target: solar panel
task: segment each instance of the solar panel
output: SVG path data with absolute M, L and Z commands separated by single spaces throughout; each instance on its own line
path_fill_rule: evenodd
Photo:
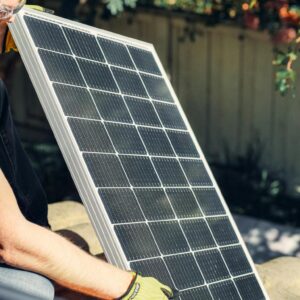
M 139 41 L 53 16 L 25 9 L 17 16 L 16 21 L 10 27 L 45 112 L 109 261 L 122 268 L 136 270 L 147 276 L 154 276 L 178 291 L 177 299 L 229 299 L 257 300 L 268 299 L 252 262 L 198 144 L 152 45 Z

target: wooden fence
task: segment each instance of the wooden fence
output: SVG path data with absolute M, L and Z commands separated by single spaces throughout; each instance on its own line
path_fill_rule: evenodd
M 100 17 L 96 17 L 98 27 L 150 42 L 154 44 L 163 64 L 170 75 L 172 83 L 204 152 L 213 161 L 224 162 L 228 151 L 233 155 L 245 155 L 248 147 L 259 139 L 263 147 L 262 163 L 269 169 L 281 173 L 288 182 L 292 193 L 300 182 L 300 162 L 298 158 L 300 147 L 300 141 L 298 136 L 300 132 L 300 104 L 299 93 L 295 100 L 290 97 L 283 98 L 274 91 L 274 71 L 272 66 L 273 48 L 267 33 L 259 33 L 228 26 L 207 27 L 199 22 L 187 22 L 183 17 L 152 12 L 139 12 L 134 14 L 124 14 L 120 17 L 104 21 Z M 20 68 L 19 75 L 15 76 L 13 92 L 17 119 L 24 119 L 24 113 L 20 107 L 23 97 L 28 112 L 28 104 L 33 109 L 33 92 L 24 79 L 24 71 Z M 39 115 L 39 108 L 35 108 L 34 113 L 29 117 L 35 122 L 40 122 Z
M 174 87 L 203 150 L 211 160 L 223 162 L 228 151 L 234 156 L 240 155 L 244 157 L 249 146 L 260 140 L 262 151 L 262 164 L 270 170 L 278 172 L 288 181 L 291 192 L 295 192 L 300 181 L 300 141 L 299 137 L 300 129 L 300 103 L 299 92 L 295 99 L 291 97 L 282 98 L 274 89 L 274 70 L 272 65 L 273 53 L 273 46 L 267 33 L 259 33 L 228 26 L 208 27 L 198 22 L 188 22 L 180 16 L 161 15 L 151 12 L 146 12 L 133 15 L 127 15 L 108 21 L 98 21 L 98 27 L 147 41 L 154 44 L 163 64 L 170 75 L 171 80 Z M 297 66 L 300 73 L 300 65 Z M 298 78 L 298 87 L 300 82 Z

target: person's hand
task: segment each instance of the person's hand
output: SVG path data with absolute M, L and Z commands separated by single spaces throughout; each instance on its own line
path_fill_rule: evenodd
M 135 275 L 135 277 L 126 294 L 119 298 L 119 300 L 165 300 L 173 298 L 173 293 L 171 289 L 154 278 L 150 277 L 143 277 L 139 275 Z

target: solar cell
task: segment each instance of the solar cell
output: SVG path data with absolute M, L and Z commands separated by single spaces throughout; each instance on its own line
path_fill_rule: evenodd
M 254 275 L 250 275 L 248 276 L 240 277 L 234 280 L 242 299 L 245 300 L 253 300 L 251 299 L 261 300 L 265 299 L 265 297 L 261 289 L 258 284 L 257 280 Z
M 16 16 L 16 22 L 10 26 L 19 49 L 75 181 L 109 260 L 121 267 L 141 272 L 146 276 L 153 276 L 177 290 L 176 300 L 225 300 L 259 300 L 268 299 L 261 286 L 259 279 L 236 231 L 231 217 L 200 150 L 154 50 L 151 45 L 55 17 L 26 9 Z
M 149 94 L 152 99 L 155 99 L 168 102 L 173 102 L 173 99 L 167 86 L 163 78 L 144 74 L 141 75 L 141 76 L 144 83 Z
M 118 89 L 111 72 L 108 66 L 104 64 L 92 61 L 81 59 L 78 58 L 77 61 L 82 74 L 84 76 L 86 83 L 89 88 L 104 90 L 112 92 L 118 92 Z M 72 72 L 71 75 L 72 77 Z
M 146 258 L 148 258 L 160 256 L 160 254 L 149 228 L 145 223 L 139 223 L 135 224 L 116 225 L 114 228 L 117 235 L 127 258 L 130 261 Z
M 142 211 L 139 206 L 135 196 L 131 189 L 120 188 L 122 189 L 100 189 L 99 194 L 109 215 L 110 219 L 113 224 L 122 223 L 140 222 L 145 221 Z M 126 205 L 123 204 L 126 203 Z
M 193 190 L 199 205 L 201 208 L 204 214 L 208 216 L 226 214 L 224 207 L 221 202 L 221 200 L 216 191 L 214 188 L 195 188 Z
M 178 161 L 178 160 L 170 158 L 153 158 L 152 160 L 154 164 L 160 178 L 164 186 L 169 186 L 173 187 L 180 186 L 188 186 L 186 179 Z
M 111 67 L 113 73 L 119 86 L 122 93 L 128 95 L 140 97 L 147 98 L 147 93 L 141 80 L 137 72 L 125 69 L 113 67 Z
M 167 133 L 169 137 L 173 147 L 177 155 L 181 157 L 199 157 L 199 154 L 188 132 L 177 131 L 171 130 L 167 130 Z
M 150 155 L 161 156 L 175 156 L 175 154 L 170 143 L 164 130 L 160 129 L 145 127 L 139 127 L 138 129 L 146 146 L 147 150 Z
M 65 27 L 63 27 L 63 30 L 74 55 L 84 58 L 97 61 L 100 62 L 104 62 L 105 60 L 100 48 L 97 44 L 97 41 L 94 35 L 83 32 Z M 82 40 L 84 40 L 86 47 L 82 47 Z
M 150 259 L 133 262 L 130 264 L 132 269 L 137 271 L 141 273 L 144 276 L 154 276 L 163 283 L 168 285 L 174 288 L 174 284 L 171 278 L 168 270 L 162 258 L 156 258 L 154 259 Z
M 186 125 L 185 125 L 181 115 L 180 114 L 176 106 L 175 105 L 162 103 L 156 102 L 154 105 L 161 120 L 163 125 L 167 128 L 182 129 L 186 129 Z
M 101 154 L 89 153 L 90 154 L 84 153 L 83 157 L 91 175 L 96 187 L 129 187 L 130 185 L 128 181 L 118 158 L 116 155 Z
M 174 219 L 175 217 L 173 211 L 166 194 L 163 189 L 152 188 L 150 189 L 136 189 L 134 190 L 137 197 L 140 205 L 147 220 L 161 220 Z
M 241 246 L 232 246 L 228 247 L 225 247 L 221 249 L 222 254 L 229 269 L 230 273 L 234 276 L 240 276 L 238 275 L 244 274 L 251 273 L 251 267 L 249 263 L 244 254 L 243 250 Z
M 72 118 L 68 118 L 68 122 L 76 140 L 81 151 L 88 152 L 103 152 L 110 153 L 114 152 L 113 146 L 105 129 L 104 125 L 99 121 L 78 119 Z
M 98 37 L 99 38 L 97 38 L 104 53 L 107 61 L 110 64 L 114 65 L 131 69 L 135 69 L 134 65 L 131 59 L 128 51 L 125 45 L 114 41 Z
M 39 48 L 56 51 L 61 53 L 72 54 L 71 50 L 65 37 L 62 29 L 59 25 L 42 20 L 25 16 L 24 19 L 29 30 L 30 30 L 31 36 L 34 41 L 36 46 Z M 47 32 L 48 38 L 45 38 L 44 33 Z
M 161 124 L 152 104 L 149 101 L 141 99 L 125 97 L 126 102 L 129 108 L 130 114 L 131 112 L 132 117 L 136 124 L 141 125 L 160 127 L 161 127 Z
M 239 242 L 235 232 L 230 222 L 228 217 L 209 217 L 211 218 L 207 218 L 208 223 L 216 240 L 218 244 L 218 245 L 222 246 L 231 244 L 235 244 Z
M 181 224 L 184 232 L 188 240 L 191 247 L 193 251 L 204 249 L 216 247 L 216 244 L 211 233 L 207 224 L 204 219 L 192 219 L 188 220 L 185 220 L 181 221 Z
M 173 189 L 167 189 L 166 192 L 169 198 L 175 212 L 178 218 L 191 218 L 200 217 L 203 215 L 202 214 L 191 190 L 186 188 L 177 188 Z
M 94 90 L 90 90 L 91 94 L 94 100 L 96 106 L 102 118 L 105 120 L 114 122 L 133 123 L 123 98 L 121 95 Z
M 61 84 L 53 84 L 53 87 L 58 98 L 65 115 L 70 116 L 91 119 L 100 119 L 100 116 L 95 105 L 91 96 L 88 90 L 84 88 L 80 88 L 72 86 L 69 86 Z
M 130 46 L 128 46 L 129 51 L 131 55 L 138 70 L 141 71 L 154 74 L 161 75 L 161 73 L 153 55 L 150 51 L 143 50 L 143 49 Z
M 149 223 L 150 228 L 153 234 L 161 253 L 164 255 L 180 253 L 189 252 L 189 247 L 181 229 L 179 222 L 175 221 L 165 221 L 163 222 L 154 222 Z
M 140 138 L 137 130 L 135 126 L 121 124 L 105 123 L 105 125 L 107 129 L 115 148 L 118 153 L 127 154 L 146 154 L 146 151 L 141 139 Z
M 223 299 L 230 300 L 239 300 L 241 299 L 237 290 L 234 284 L 231 280 L 227 281 L 224 281 L 210 285 L 209 287 L 213 297 L 213 299 L 217 299 L 219 300 Z
M 78 86 L 87 87 L 81 74 L 75 59 L 71 56 L 58 54 L 58 53 L 48 51 L 39 49 L 39 54 L 42 60 L 50 80 L 53 82 L 63 83 Z
M 204 166 L 203 162 L 199 160 L 181 159 L 180 161 L 183 168 L 185 172 L 190 184 L 193 186 L 208 186 L 212 185 L 211 179 L 210 178 L 205 167 Z
M 196 259 L 205 279 L 207 283 L 215 282 L 230 278 L 230 275 L 226 266 L 219 250 L 215 249 L 212 250 L 202 251 L 195 254 Z
M 183 300 L 200 300 L 198 299 L 205 300 L 213 300 L 213 299 L 207 287 L 204 286 L 199 288 L 194 289 L 190 289 L 185 291 L 180 294 L 180 299 Z
M 137 157 L 133 156 L 129 156 L 121 155 L 120 158 L 126 173 L 132 186 L 137 187 L 153 187 L 160 186 L 160 182 L 153 167 L 149 158 L 142 156 Z
M 169 270 L 175 284 L 175 286 L 178 290 L 182 290 L 194 287 L 204 285 L 204 280 L 194 257 L 190 252 L 186 254 L 181 254 L 169 256 L 165 256 L 164 260 Z

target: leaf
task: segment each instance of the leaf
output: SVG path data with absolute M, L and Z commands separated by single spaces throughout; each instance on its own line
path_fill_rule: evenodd
M 134 8 L 136 7 L 137 0 L 124 0 L 125 5 L 129 7 Z
M 118 14 L 118 13 L 123 11 L 124 9 L 123 1 L 121 0 L 108 0 L 107 2 L 107 6 L 110 11 L 112 15 L 114 15 Z

